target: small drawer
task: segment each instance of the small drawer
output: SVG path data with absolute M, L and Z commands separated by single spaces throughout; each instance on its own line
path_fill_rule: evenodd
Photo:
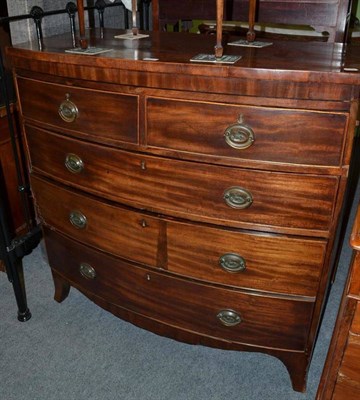
M 306 345 L 314 303 L 292 298 L 264 296 L 255 293 L 251 294 L 239 291 L 229 290 L 196 283 L 174 277 L 169 274 L 156 272 L 146 268 L 138 267 L 71 241 L 52 231 L 45 229 L 45 238 L 50 266 L 66 278 L 76 287 L 84 291 L 98 296 L 111 303 L 156 320 L 162 323 L 222 340 L 252 345 L 303 351 Z
M 213 228 L 190 224 L 175 222 L 168 222 L 167 229 L 168 270 L 177 274 L 210 282 L 245 288 L 296 295 L 311 296 L 316 296 L 325 255 L 327 242 L 323 240 L 300 239 L 276 235 L 262 235 L 233 230 Z
M 45 224 L 62 232 L 77 240 L 97 248 L 125 258 L 156 267 L 159 230 L 159 220 L 140 213 L 132 212 L 94 199 L 75 192 L 64 189 L 33 176 L 31 182 L 37 206 L 41 217 Z
M 67 132 L 73 135 L 96 141 L 108 141 L 115 144 L 121 142 L 138 144 L 138 96 L 100 91 L 39 81 L 18 77 L 17 82 L 20 94 L 22 112 L 25 119 L 51 125 L 55 130 Z
M 356 278 L 360 276 L 360 251 L 356 250 L 358 251 L 354 251 L 354 255 L 352 261 L 351 273 L 351 277 L 349 287 L 349 294 L 358 297 L 356 298 L 360 298 L 360 278 Z M 354 226 L 353 228 L 354 230 L 358 227 Z M 360 231 L 357 233 L 360 234 Z
M 284 109 L 189 101 L 154 98 L 147 98 L 146 108 L 147 124 L 147 143 L 150 148 L 158 148 L 182 152 L 182 159 L 192 154 L 199 154 L 214 158 L 221 157 L 223 161 L 229 159 L 232 163 L 242 160 L 256 160 L 261 162 L 326 166 L 340 166 L 342 158 L 343 142 L 348 118 L 346 113 L 330 113 L 292 109 Z
M 360 301 L 357 301 L 354 317 L 352 322 L 351 331 L 352 333 L 360 336 Z
M 354 335 L 350 333 L 348 337 L 346 346 L 341 364 L 338 373 L 337 384 L 335 387 L 334 395 L 333 399 L 348 399 L 354 400 L 359 398 L 360 392 L 359 382 L 360 380 L 360 338 L 358 335 Z M 347 397 L 342 394 L 345 393 L 353 393 L 354 396 Z
M 309 234 L 308 230 L 327 232 L 332 221 L 333 205 L 336 197 L 339 177 L 280 173 L 233 168 L 154 157 L 113 149 L 60 136 L 39 129 L 27 127 L 27 137 L 33 169 L 79 188 L 131 206 L 165 214 L 194 220 L 239 227 L 284 231 Z M 85 168 L 79 173 L 70 172 L 64 164 L 68 155 L 74 153 L 81 159 Z

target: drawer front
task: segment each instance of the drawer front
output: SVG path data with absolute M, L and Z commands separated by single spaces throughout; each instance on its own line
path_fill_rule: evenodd
M 158 220 L 142 214 L 133 212 L 101 202 L 75 192 L 71 192 L 32 176 L 32 187 L 40 214 L 46 224 L 82 242 L 113 254 L 132 260 L 152 266 L 156 266 L 157 260 L 158 239 L 160 228 Z
M 360 301 L 357 301 L 354 315 L 351 328 L 351 332 L 356 335 L 360 335 Z
M 352 262 L 351 276 L 349 288 L 349 294 L 358 297 L 356 298 L 360 298 L 360 278 L 359 280 L 360 274 L 360 252 L 355 250 Z M 360 234 L 360 230 L 357 234 L 358 235 Z M 353 230 L 355 227 L 354 225 Z
M 342 399 L 359 399 L 360 393 L 360 387 L 359 383 L 360 379 L 360 339 L 358 335 L 349 334 L 346 347 L 340 367 L 338 372 L 337 383 L 335 387 L 333 399 L 341 400 Z M 346 396 L 350 394 L 351 392 L 351 396 Z
M 90 90 L 75 87 L 49 83 L 22 78 L 18 78 L 17 81 L 20 93 L 22 112 L 25 118 L 52 125 L 57 129 L 68 131 L 74 134 L 79 133 L 88 139 L 115 142 L 138 143 L 138 96 Z M 77 115 L 74 121 L 68 122 L 61 119 L 59 110 L 62 106 L 62 114 L 71 119 L 71 115 Z M 77 112 L 73 109 L 73 105 L 76 105 Z
M 132 266 L 79 244 L 74 243 L 52 231 L 47 231 L 45 236 L 50 265 L 72 282 L 76 286 L 101 297 L 108 301 L 133 311 L 173 326 L 197 332 L 204 335 L 254 345 L 296 350 L 304 350 L 309 329 L 313 303 L 273 297 L 265 297 L 193 283 L 139 267 Z M 79 271 L 80 265 L 85 263 L 93 268 L 96 276 L 91 279 L 84 278 Z M 240 322 L 235 315 L 226 316 L 225 310 L 234 310 L 242 321 Z M 221 316 L 225 322 L 239 323 L 234 326 L 226 326 L 220 320 Z
M 311 112 L 306 111 L 207 103 L 155 98 L 147 98 L 147 146 L 174 150 L 184 152 L 183 157 L 191 153 L 195 153 L 228 158 L 235 160 L 246 159 L 280 163 L 331 166 L 339 166 L 341 163 L 345 130 L 347 126 L 347 115 L 339 113 Z
M 158 212 L 204 221 L 236 226 L 254 227 L 259 224 L 263 230 L 273 227 L 327 231 L 331 223 L 338 182 L 338 177 L 279 173 L 247 170 L 152 157 L 103 147 L 63 137 L 42 130 L 27 127 L 27 139 L 30 146 L 30 154 L 33 168 L 93 193 L 98 193 L 132 206 Z M 82 160 L 84 168 L 78 173 L 69 172 L 63 164 L 68 155 L 74 153 Z
M 316 296 L 326 250 L 326 241 L 299 239 L 283 236 L 251 234 L 239 231 L 212 228 L 182 223 L 168 222 L 167 230 L 168 270 L 181 275 L 222 284 L 265 291 L 307 296 Z

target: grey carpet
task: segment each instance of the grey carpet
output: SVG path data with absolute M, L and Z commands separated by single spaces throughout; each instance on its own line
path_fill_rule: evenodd
M 292 391 L 288 374 L 281 361 L 272 357 L 256 353 L 241 353 L 188 345 L 147 332 L 117 318 L 96 306 L 73 288 L 68 298 L 61 305 L 54 301 L 51 275 L 40 246 L 24 259 L 24 265 L 29 306 L 33 316 L 27 323 L 19 323 L 16 318 L 16 306 L 11 286 L 4 273 L 0 273 L 0 400 L 186 400 L 258 400 L 262 399 L 277 400 L 314 400 L 331 336 L 350 260 L 351 253 L 348 243 L 348 232 L 345 240 L 336 281 L 333 286 L 315 350 L 308 378 L 307 392 L 303 394 Z M 350 228 L 354 215 L 354 209 L 348 223 Z

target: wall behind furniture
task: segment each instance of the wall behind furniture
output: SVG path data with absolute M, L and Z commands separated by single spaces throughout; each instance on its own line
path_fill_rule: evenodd
M 16 44 L 21 42 L 28 41 L 36 33 L 33 27 L 33 23 L 28 20 L 23 20 L 25 21 L 14 22 L 10 24 L 11 35 L 13 44 Z M 8 10 L 8 15 L 11 16 L 25 14 L 29 13 L 30 9 L 36 4 L 37 6 L 40 0 L 25 0 L 27 1 L 19 0 L 7 0 Z
M 50 1 L 42 0 L 7 0 L 9 16 L 21 15 L 30 13 L 32 7 L 37 6 L 41 7 L 45 11 L 46 11 L 64 8 L 67 2 L 63 0 L 54 0 Z M 21 20 L 23 21 L 13 22 L 10 24 L 12 43 L 15 44 L 31 40 L 36 39 L 36 33 L 33 21 L 31 20 Z M 47 16 L 42 23 L 43 36 L 47 36 L 53 34 L 62 33 L 70 30 L 69 19 L 66 15 Z
M 7 0 L 8 8 L 8 12 L 10 16 L 25 14 L 28 14 L 33 6 L 39 6 L 45 11 L 64 8 L 68 0 Z M 14 22 L 10 25 L 11 31 L 12 43 L 15 44 L 35 39 L 36 35 L 33 21 L 25 20 L 24 21 Z M 66 15 L 47 16 L 43 24 L 43 32 L 44 36 L 66 32 L 70 30 L 69 20 Z M 115 28 L 121 28 L 120 23 L 122 20 L 122 10 L 120 7 L 116 7 L 105 10 L 105 21 L 107 26 Z M 353 0 L 354 5 L 352 10 L 356 10 L 356 15 L 360 20 L 360 0 Z M 88 0 L 85 2 L 89 5 L 94 4 L 95 0 Z

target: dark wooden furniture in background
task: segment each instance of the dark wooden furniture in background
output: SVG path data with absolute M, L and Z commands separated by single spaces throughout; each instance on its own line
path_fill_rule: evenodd
M 351 400 L 360 399 L 360 208 L 359 206 L 354 224 L 350 242 L 354 250 L 353 257 L 338 316 L 326 362 L 323 372 L 317 395 L 317 400 Z
M 334 42 L 343 42 L 346 34 L 346 27 L 347 15 L 351 0 L 336 0 L 332 1 L 318 0 L 309 1 L 305 0 L 294 1 L 290 0 L 277 1 L 267 0 L 258 0 L 257 22 L 303 25 L 311 26 L 318 32 L 324 31 L 329 33 L 328 41 Z M 216 20 L 216 0 L 184 0 L 180 1 L 176 0 L 152 0 L 153 6 L 153 28 L 162 30 L 167 23 L 176 23 L 179 19 L 188 20 L 199 19 L 212 20 Z M 247 21 L 249 12 L 249 0 L 225 0 L 224 20 L 243 21 Z
M 21 205 L 21 196 L 18 189 L 18 183 L 17 176 L 9 130 L 7 115 L 5 107 L 4 106 L 0 108 L 0 167 L 4 176 L 4 187 L 1 187 L 1 190 L 7 193 L 8 201 L 11 210 L 12 220 L 14 231 L 18 231 L 18 233 L 25 230 L 25 223 L 22 206 Z M 13 115 L 14 123 L 16 127 L 16 116 Z M 12 112 L 14 112 L 14 103 L 11 108 Z
M 294 389 L 303 390 L 338 245 L 338 230 L 349 168 L 359 97 L 360 74 L 343 70 L 360 66 L 360 53 L 340 44 L 277 42 L 263 49 L 233 48 L 228 51 L 243 56 L 235 65 L 196 64 L 189 61 L 195 54 L 213 52 L 214 37 L 154 32 L 131 47 L 127 41 L 113 40 L 118 31 L 104 30 L 104 37 L 92 29 L 88 44 L 116 50 L 94 57 L 66 54 L 64 50 L 71 47 L 71 37 L 44 38 L 44 51 L 36 51 L 31 43 L 8 49 L 14 68 L 29 156 L 33 190 L 40 218 L 43 223 L 46 245 L 55 285 L 55 300 L 64 301 L 72 285 L 105 309 L 139 326 L 185 342 L 235 350 L 259 351 L 278 357 L 288 368 Z
M 5 0 L 0 0 L 0 15 L 1 19 L 0 34 L 0 127 L 0 269 L 6 272 L 7 276 L 13 287 L 15 298 L 18 308 L 17 317 L 19 321 L 24 322 L 32 318 L 27 303 L 22 261 L 24 256 L 30 253 L 38 244 L 41 238 L 40 226 L 36 223 L 28 179 L 28 174 L 25 169 L 26 163 L 23 158 L 21 131 L 17 127 L 17 113 L 12 74 L 6 59 L 3 54 L 4 47 L 10 45 L 10 35 L 7 17 L 7 5 Z
M 0 189 L 5 197 L 7 198 L 7 202 L 11 211 L 11 216 L 9 219 L 12 225 L 12 229 L 20 233 L 25 227 L 25 223 L 21 201 L 21 197 L 18 188 L 18 182 L 11 141 L 6 108 L 4 102 L 0 94 L 0 174 L 2 177 L 0 180 Z M 0 50 L 3 54 L 6 46 L 10 45 L 10 33 L 8 25 L 0 26 Z M 6 81 L 12 101 L 11 110 L 15 128 L 16 126 L 16 112 L 15 99 L 12 94 L 11 85 L 11 75 L 9 70 L 8 76 L 2 77 Z M 7 17 L 7 10 L 6 1 L 0 0 L 0 17 Z M 0 260 L 0 270 L 4 270 L 3 260 Z M 7 65 L 6 58 L 4 58 L 6 68 Z

